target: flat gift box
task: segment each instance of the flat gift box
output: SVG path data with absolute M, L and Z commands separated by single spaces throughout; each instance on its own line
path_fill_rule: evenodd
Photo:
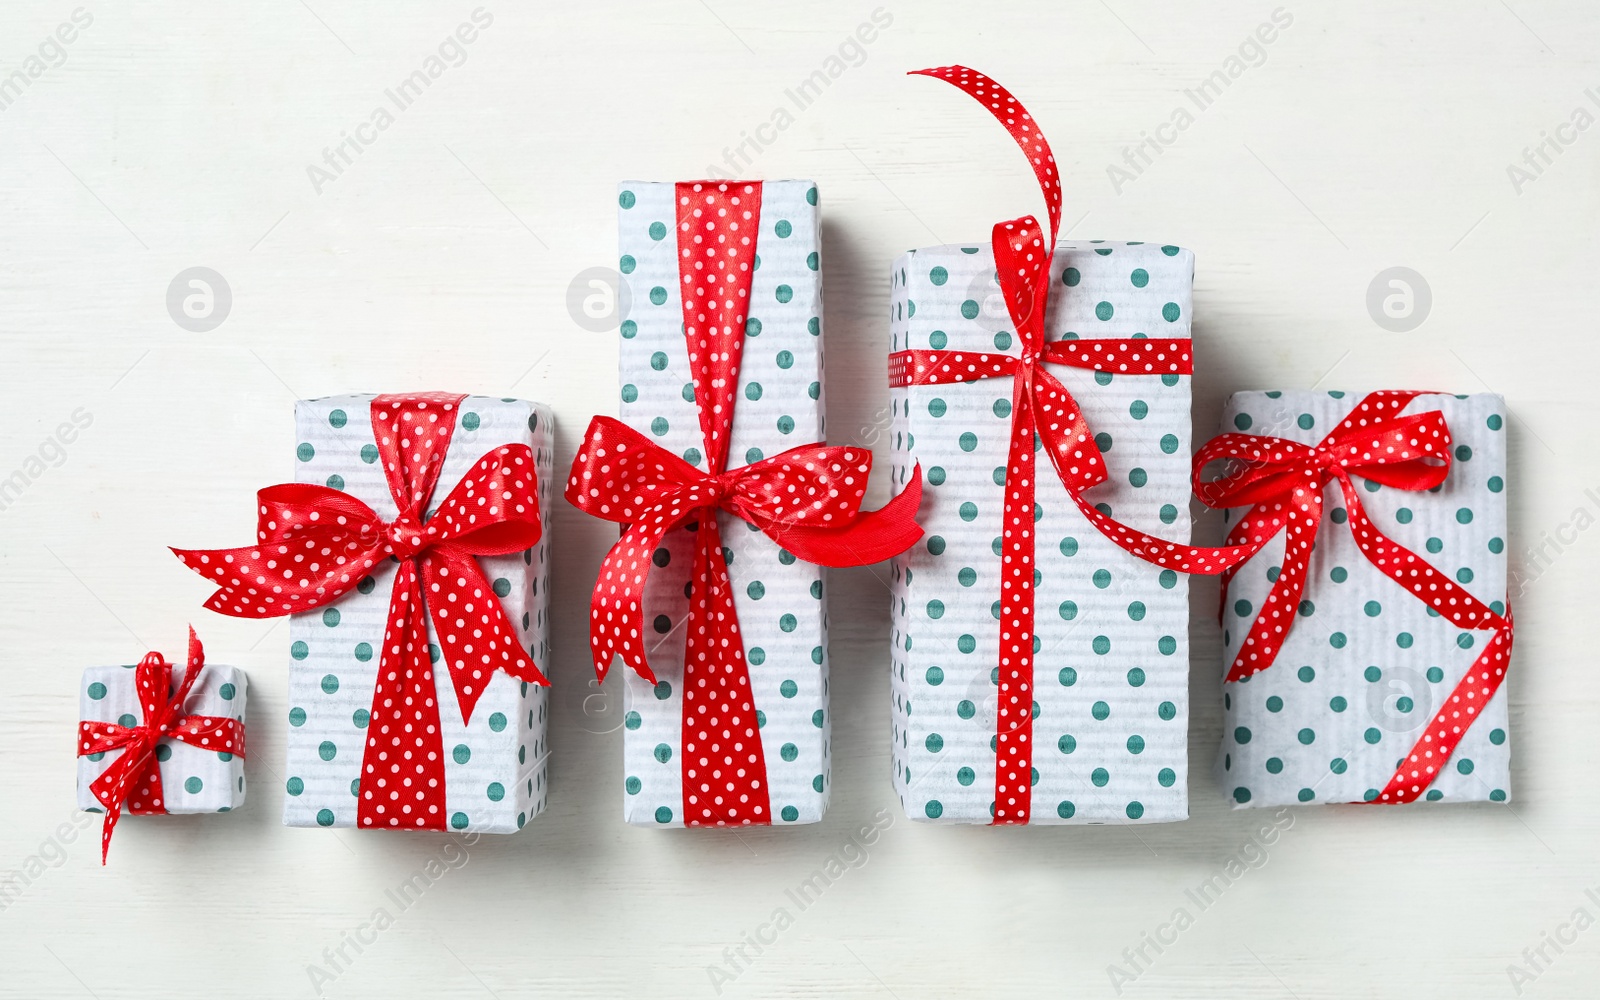
M 758 719 L 774 825 L 818 822 L 827 808 L 830 782 L 829 751 L 827 621 L 822 570 L 786 552 L 752 526 L 725 512 L 718 514 Z M 823 438 L 820 236 L 816 186 L 808 181 L 765 181 L 762 186 L 757 253 L 728 461 L 732 469 Z M 676 236 L 675 184 L 664 182 L 623 182 L 619 188 L 619 250 L 631 310 L 620 327 L 621 419 L 704 472 L 707 468 L 684 335 Z M 644 618 L 653 630 L 646 647 L 656 686 L 625 669 L 624 804 L 625 821 L 634 825 L 682 827 L 682 678 L 693 532 L 679 529 L 659 549 L 645 591 Z
M 1296 620 L 1271 666 L 1224 689 L 1224 737 L 1216 768 L 1236 807 L 1271 807 L 1285 804 L 1359 802 L 1375 799 L 1489 640 L 1491 633 L 1457 628 L 1372 565 L 1354 542 L 1339 484 L 1330 481 Z M 1507 609 L 1505 404 L 1499 396 L 1425 394 L 1409 402 L 1402 414 L 1442 411 L 1452 439 L 1453 463 L 1438 490 L 1409 491 L 1354 477 L 1361 505 L 1380 532 L 1424 559 L 1500 615 Z M 1503 684 L 1479 713 L 1423 798 L 1428 801 L 1507 801 L 1510 793 L 1507 694 Z M 1292 391 L 1235 393 L 1225 408 L 1221 429 L 1316 444 L 1348 415 L 1362 398 L 1360 393 Z M 1232 661 L 1277 576 L 1285 548 L 1282 532 L 1232 577 L 1223 605 L 1225 667 Z
M 285 825 L 297 827 L 355 827 L 363 750 L 397 563 L 389 558 L 365 582 L 330 606 L 290 616 L 289 735 L 286 758 Z M 465 726 L 447 671 L 437 671 L 448 821 L 451 829 L 490 833 L 514 833 L 544 809 L 548 792 L 547 690 L 494 671 Z M 524 400 L 468 396 L 457 409 L 457 421 L 431 503 L 438 504 L 485 453 L 505 444 L 525 444 L 534 451 L 544 533 L 526 552 L 477 559 L 522 643 L 542 670 L 548 671 L 549 514 L 552 501 L 552 412 L 545 406 Z M 387 522 L 397 512 L 378 457 L 370 414 L 371 395 L 351 394 L 297 402 L 295 411 L 297 438 L 295 481 L 330 486 L 358 497 Z M 429 615 L 430 643 L 437 649 L 436 629 Z
M 1181 574 L 1144 562 L 1111 542 L 1082 515 L 1044 454 L 1036 455 L 1035 707 L 1031 823 L 1162 823 L 1186 818 L 1188 580 Z M 1011 415 L 1011 378 L 894 388 L 892 460 L 897 485 L 920 460 L 927 484 L 919 522 L 928 537 L 893 562 L 892 727 L 895 789 L 911 819 L 949 823 L 989 823 L 994 818 L 1002 512 Z M 1126 375 L 1049 365 L 1080 405 L 1105 459 L 1109 479 L 1086 494 L 1124 524 L 1179 543 L 1189 540 L 1190 379 L 1184 375 Z M 1192 252 L 1170 245 L 1071 240 L 1058 246 L 1051 264 L 1045 339 L 1189 338 L 1193 261 Z M 893 264 L 890 349 L 1018 353 L 1013 324 L 1001 296 L 989 243 L 913 249 Z
M 167 737 L 157 743 L 156 754 L 165 811 L 172 814 L 225 812 L 243 805 L 246 792 L 243 756 L 209 750 Z M 80 689 L 80 721 L 111 722 L 130 728 L 146 724 L 136 685 L 136 664 L 85 668 Z M 182 707 L 182 714 L 232 718 L 244 725 L 248 685 L 244 671 L 230 666 L 209 663 L 204 666 Z M 93 812 L 105 812 L 90 787 L 126 750 L 117 749 L 78 757 L 77 784 L 78 808 Z M 171 670 L 171 691 L 178 691 L 185 671 L 181 664 Z

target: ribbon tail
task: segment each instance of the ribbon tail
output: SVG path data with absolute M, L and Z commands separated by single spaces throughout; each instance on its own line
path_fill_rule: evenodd
M 613 661 L 618 656 L 643 679 L 652 684 L 658 681 L 648 664 L 643 639 L 644 632 L 643 599 L 652 557 L 667 532 L 675 522 L 657 507 L 644 520 L 628 528 L 603 561 L 593 589 L 590 605 L 590 648 L 597 679 L 603 683 Z M 715 517 L 708 510 L 704 517 Z
M 1372 565 L 1440 615 L 1460 627 L 1474 629 L 1493 627 L 1502 620 L 1492 610 L 1427 561 L 1381 533 L 1368 517 L 1348 476 L 1340 473 L 1340 484 L 1346 504 L 1351 532 L 1362 553 Z
M 368 829 L 445 829 L 445 774 L 437 682 L 431 661 L 419 574 L 415 560 L 402 560 L 397 570 L 370 711 L 358 788 L 357 826 Z
M 120 817 L 121 809 L 120 800 L 114 800 L 105 806 L 106 810 L 102 826 L 102 867 L 107 864 L 110 840 Z
M 1467 731 L 1503 683 L 1511 655 L 1513 642 L 1513 621 L 1510 606 L 1495 636 L 1471 666 L 1378 796 L 1370 804 L 1402 804 L 1416 800 L 1428 788 L 1451 757 Z
M 744 647 L 716 518 L 708 517 L 699 524 L 687 627 L 681 738 L 681 756 L 684 820 L 687 826 L 764 825 L 771 823 L 768 775 Z
M 922 475 L 919 462 L 914 469 L 913 476 L 898 495 L 877 511 L 863 511 L 844 529 L 769 524 L 763 530 L 779 545 L 808 562 L 831 567 L 846 567 L 870 565 L 898 555 L 917 542 L 925 534 L 916 520 L 922 497 Z
M 1280 505 L 1275 505 L 1270 509 L 1258 504 L 1249 510 L 1229 531 L 1225 540 L 1227 547 L 1249 546 L 1252 556 L 1283 528 L 1285 521 Z M 1217 619 L 1219 623 L 1223 620 L 1227 599 L 1227 592 L 1232 580 L 1248 557 L 1222 570 L 1219 576 Z
M 1102 455 L 1080 406 L 1065 385 L 1043 367 L 1034 369 L 1032 392 L 1024 397 L 1033 410 L 1035 430 L 1046 453 L 1068 493 L 1075 496 L 1107 479 L 1107 473 Z
M 533 662 L 530 652 L 516 640 L 517 632 L 475 557 L 446 547 L 430 551 L 420 559 L 427 611 L 457 697 L 464 725 L 469 722 L 474 708 L 497 670 L 523 682 L 546 686 L 550 683 Z
M 1321 488 L 1314 484 L 1296 488 L 1289 506 L 1285 537 L 1285 549 L 1279 575 L 1251 626 L 1225 678 L 1226 683 L 1240 681 L 1270 666 L 1288 635 L 1304 591 L 1313 546 L 1319 525 L 1323 500 Z
M 165 813 L 164 794 L 158 764 L 153 755 L 154 742 L 140 738 L 129 744 L 119 758 L 90 785 L 91 792 L 106 810 L 102 828 L 102 865 L 106 864 L 111 836 L 125 807 L 132 813 Z
M 111 837 L 121 815 L 123 800 L 126 794 L 126 776 L 131 755 L 125 753 L 112 766 L 91 784 L 90 789 L 105 811 L 102 827 L 102 865 L 106 865 Z

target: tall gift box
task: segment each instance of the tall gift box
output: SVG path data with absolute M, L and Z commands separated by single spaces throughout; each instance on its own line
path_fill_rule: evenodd
M 1055 240 L 1061 196 L 1048 146 L 1010 95 L 982 74 L 952 66 L 926 73 L 952 82 L 991 107 L 1031 156 L 1049 207 L 1049 230 L 1030 217 L 997 225 L 991 242 L 923 248 L 903 254 L 891 270 L 893 457 L 896 482 L 919 460 L 929 483 L 920 519 L 928 537 L 893 563 L 892 737 L 894 786 L 910 818 L 947 823 L 1147 823 L 1187 818 L 1187 579 L 1136 556 L 1130 546 L 1188 537 L 1192 253 L 1173 245 Z
M 539 523 L 551 500 L 552 418 L 548 407 L 523 400 L 434 393 L 385 396 L 346 395 L 299 401 L 296 406 L 295 484 L 261 490 L 259 545 L 237 550 L 179 551 L 180 559 L 222 587 L 207 606 L 226 614 L 257 618 L 290 612 L 285 818 L 286 826 L 456 830 L 513 834 L 545 807 L 547 792 L 547 683 L 536 665 L 548 666 L 549 542 Z
M 595 417 L 575 458 L 565 496 L 581 510 L 624 526 L 601 568 L 591 600 L 590 641 L 595 668 L 602 680 L 615 658 L 625 663 L 624 804 L 626 822 L 655 827 L 797 824 L 820 821 L 830 798 L 827 621 L 822 566 L 861 565 L 886 558 L 921 537 L 914 521 L 920 480 L 880 511 L 861 511 L 871 464 L 870 450 L 823 444 L 821 301 L 817 191 L 809 181 L 624 183 L 619 194 L 621 261 L 633 307 L 621 330 L 622 419 Z
M 1222 615 L 1225 657 L 1224 736 L 1216 767 L 1236 807 L 1270 807 L 1293 803 L 1506 801 L 1510 793 L 1507 695 L 1502 685 L 1512 646 L 1507 604 L 1506 423 L 1504 402 L 1493 394 L 1286 392 L 1236 392 L 1224 410 L 1223 432 L 1196 456 L 1197 468 L 1221 457 L 1238 460 L 1227 477 L 1199 485 L 1201 499 L 1218 507 L 1249 507 L 1235 523 L 1228 542 L 1256 544 L 1257 552 L 1226 575 Z
M 759 728 L 774 824 L 818 822 L 828 806 L 830 788 L 826 601 L 821 568 L 788 556 L 774 541 L 723 511 L 718 520 L 749 667 L 751 697 L 764 722 Z M 728 458 L 729 466 L 745 465 L 824 437 L 820 224 L 816 186 L 808 180 L 762 182 L 753 269 Z M 619 193 L 619 249 L 632 304 L 620 346 L 621 419 L 697 468 L 708 469 L 685 338 L 673 183 L 624 182 Z M 694 559 L 693 532 L 682 529 L 665 538 L 646 588 L 644 616 L 652 632 L 648 642 L 656 685 L 626 670 L 623 814 L 630 825 L 685 825 L 681 771 L 684 626 L 689 602 L 685 591 Z

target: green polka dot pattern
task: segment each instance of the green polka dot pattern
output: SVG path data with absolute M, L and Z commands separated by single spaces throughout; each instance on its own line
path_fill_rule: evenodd
M 1135 559 L 1088 524 L 1043 456 L 1037 456 L 1032 824 L 1166 822 L 1187 817 L 1188 579 Z M 893 388 L 890 442 L 894 488 L 901 489 L 915 461 L 943 472 L 926 480 L 921 524 L 942 543 L 917 546 L 892 563 L 893 607 L 892 708 L 893 781 L 907 817 L 924 822 L 989 824 L 994 804 L 1000 538 L 1013 383 L 997 380 Z M 1189 536 L 1190 378 L 1128 375 L 1050 366 L 1082 406 L 1106 458 L 1108 479 L 1093 495 L 1121 521 L 1160 537 L 1186 542 Z M 1052 265 L 1046 338 L 1188 338 L 1193 262 L 1190 251 L 1136 243 L 1073 241 L 1059 247 Z M 991 247 L 985 242 L 912 251 L 895 262 L 891 276 L 891 350 L 942 348 L 1017 354 L 1020 346 L 998 290 Z M 1167 303 L 1178 304 L 1170 321 L 1162 313 Z
M 826 611 L 821 570 L 782 551 L 771 539 L 724 512 L 719 520 L 748 667 L 767 773 L 772 824 L 779 826 L 818 822 L 826 809 L 831 788 Z M 728 456 L 731 468 L 824 438 L 819 213 L 814 185 L 804 181 L 766 182 L 762 186 L 758 248 Z M 675 236 L 651 242 L 647 230 L 654 221 L 676 222 L 673 184 L 624 182 L 622 188 L 634 192 L 634 208 L 619 210 L 620 251 L 636 258 L 636 271 L 624 277 L 633 290 L 635 337 L 619 342 L 621 381 L 636 387 L 619 408 L 622 421 L 644 432 L 661 419 L 667 430 L 652 440 L 700 468 L 707 469 L 697 408 L 681 394 L 690 372 L 684 333 Z M 650 664 L 666 690 L 665 698 L 624 666 L 616 665 L 636 718 L 623 731 L 624 776 L 632 782 L 620 789 L 625 821 L 638 826 L 684 827 L 682 728 L 685 594 L 694 556 L 693 532 L 680 528 L 668 535 L 647 584 L 643 619 L 661 632 L 651 637 Z M 669 290 L 663 303 L 652 305 L 643 293 L 655 285 Z M 666 358 L 665 370 L 654 370 L 649 361 L 657 352 Z M 659 745 L 671 749 L 665 762 L 654 753 Z
M 1275 664 L 1244 682 L 1226 686 L 1224 737 L 1218 762 L 1228 788 L 1248 789 L 1247 807 L 1365 801 L 1370 789 L 1382 789 L 1483 648 L 1489 632 L 1463 633 L 1371 565 L 1355 545 L 1338 483 L 1329 484 L 1300 612 Z M 1454 454 L 1449 476 L 1437 492 L 1405 491 L 1356 479 L 1361 504 L 1378 529 L 1428 562 L 1480 600 L 1500 611 L 1507 593 L 1505 484 L 1507 451 L 1504 402 L 1496 395 L 1423 395 L 1410 402 L 1405 414 L 1441 410 L 1453 436 Z M 1510 795 L 1506 690 L 1503 686 L 1482 710 L 1424 798 L 1427 802 L 1504 801 Z M 1230 399 L 1221 425 L 1229 431 L 1247 422 L 1251 432 L 1313 445 L 1355 408 L 1361 393 L 1241 392 Z M 1284 551 L 1281 534 L 1234 576 L 1224 605 L 1224 656 L 1230 663 L 1267 595 Z M 1473 762 L 1465 772 L 1455 765 L 1464 759 Z M 1250 731 L 1248 744 L 1234 734 Z
M 355 827 L 360 788 L 359 779 L 395 569 L 388 561 L 365 583 L 336 603 L 337 617 L 318 610 L 290 616 L 289 702 L 303 721 L 290 729 L 283 776 L 299 780 L 302 793 L 284 798 L 284 823 L 296 827 Z M 446 789 L 443 824 L 446 829 L 511 834 L 546 807 L 548 689 L 494 673 L 466 725 L 435 642 L 431 645 L 440 682 L 440 725 Z M 522 400 L 469 396 L 462 404 L 434 497 L 435 503 L 489 450 L 507 443 L 525 443 L 535 452 L 541 510 L 553 511 L 561 479 L 553 466 L 553 417 L 548 407 Z M 351 395 L 299 402 L 296 408 L 297 438 L 315 444 L 315 456 L 295 469 L 298 481 L 324 483 L 330 475 L 342 476 L 346 490 L 388 517 L 394 509 L 380 465 L 362 462 L 359 449 L 372 443 L 369 395 Z M 531 550 L 478 560 L 492 587 L 488 599 L 498 599 L 539 669 L 550 671 L 547 611 L 550 531 Z M 328 421 L 333 409 L 345 414 L 338 427 Z M 329 743 L 336 751 L 324 761 L 320 747 Z
M 244 759 L 234 754 L 222 754 L 168 738 L 158 743 L 155 756 L 161 777 L 166 810 L 172 814 L 211 813 L 236 809 L 245 802 Z M 116 721 L 128 715 L 142 725 L 143 713 L 136 690 L 136 671 L 129 666 L 87 667 L 80 685 L 80 719 L 84 721 Z M 243 669 L 207 662 L 186 702 L 188 713 L 245 720 L 248 681 Z M 90 786 L 125 752 L 120 749 L 77 759 L 77 800 L 79 809 L 102 809 Z M 182 673 L 181 662 L 172 672 L 173 688 L 177 687 Z M 174 651 L 167 651 L 169 661 Z

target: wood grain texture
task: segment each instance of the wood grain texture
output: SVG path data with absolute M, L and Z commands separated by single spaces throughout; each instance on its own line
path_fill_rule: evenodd
M 1574 527 L 1600 516 L 1600 474 L 1593 451 L 1599 128 L 1580 130 L 1520 192 L 1506 172 L 1600 88 L 1600 22 L 1579 0 L 1284 6 L 1294 21 L 1206 108 L 1185 97 L 1272 16 L 1273 0 L 1177 7 L 1141 1 L 986 4 L 884 0 L 893 22 L 783 131 L 758 130 L 876 9 L 877 1 L 485 4 L 494 21 L 320 193 L 306 175 L 473 13 L 475 0 L 98 4 L 59 64 L 40 46 L 75 10 L 74 0 L 15 0 L 0 9 L 0 81 L 35 55 L 45 67 L 0 114 L 0 480 L 44 450 L 44 469 L 0 515 L 0 869 L 48 852 L 40 877 L 0 909 L 0 997 L 313 996 L 307 970 L 385 907 L 394 919 L 324 989 L 328 997 L 715 997 L 710 968 L 742 944 L 750 960 L 719 991 L 731 997 L 1116 996 L 1106 969 L 1184 905 L 1196 918 L 1121 995 L 1274 998 L 1515 995 L 1507 970 L 1581 907 L 1600 917 L 1596 725 L 1600 689 L 1587 610 L 1599 534 Z M 1214 581 L 1193 588 L 1191 820 L 1142 828 L 933 829 L 898 819 L 806 910 L 786 896 L 880 810 L 891 816 L 884 568 L 831 572 L 834 806 L 821 826 L 781 831 L 661 833 L 622 825 L 618 712 L 585 715 L 585 596 L 612 530 L 563 506 L 554 511 L 556 684 L 551 809 L 517 836 L 461 846 L 446 836 L 378 836 L 282 828 L 286 625 L 221 619 L 198 608 L 208 591 L 163 546 L 231 544 L 251 529 L 253 490 L 290 477 L 293 399 L 339 392 L 436 388 L 534 397 L 556 408 L 560 468 L 592 411 L 615 412 L 615 332 L 586 333 L 568 313 L 568 284 L 584 268 L 615 265 L 615 182 L 699 176 L 749 136 L 770 136 L 745 172 L 818 181 L 823 214 L 830 439 L 885 442 L 888 262 L 909 246 L 983 238 L 991 222 L 1039 207 L 1025 166 L 1001 131 L 961 95 L 903 71 L 957 60 L 984 69 L 1019 94 L 1047 129 L 1062 166 L 1072 235 L 1181 243 L 1197 252 L 1195 432 L 1203 440 L 1232 389 L 1409 387 L 1501 392 L 1510 404 L 1513 567 L 1524 579 L 1512 697 L 1513 802 L 1411 811 L 1300 808 L 1260 863 L 1202 912 L 1184 895 L 1245 848 L 1263 814 L 1230 811 L 1209 769 L 1220 727 Z M 76 684 L 81 667 L 179 647 L 193 620 L 214 659 L 247 668 L 252 681 L 248 805 L 231 816 L 126 821 L 102 870 L 91 831 L 57 850 L 52 831 L 72 821 Z M 189 266 L 213 267 L 232 286 L 232 313 L 213 332 L 187 332 L 167 314 L 167 284 Z M 1367 313 L 1367 285 L 1389 266 L 1414 268 L 1431 286 L 1431 315 L 1414 331 L 1386 332 Z M 1600 970 L 1600 931 L 1587 930 L 1524 987 L 1527 996 L 1586 996 Z M 1194 120 L 1119 192 L 1106 168 L 1187 104 Z M 403 911 L 388 894 L 433 856 L 448 871 Z M 60 456 L 45 438 L 81 408 L 93 422 Z M 782 906 L 794 919 L 760 954 L 743 942 Z M 1563 540 L 1547 566 L 1524 553 L 1547 536 Z

